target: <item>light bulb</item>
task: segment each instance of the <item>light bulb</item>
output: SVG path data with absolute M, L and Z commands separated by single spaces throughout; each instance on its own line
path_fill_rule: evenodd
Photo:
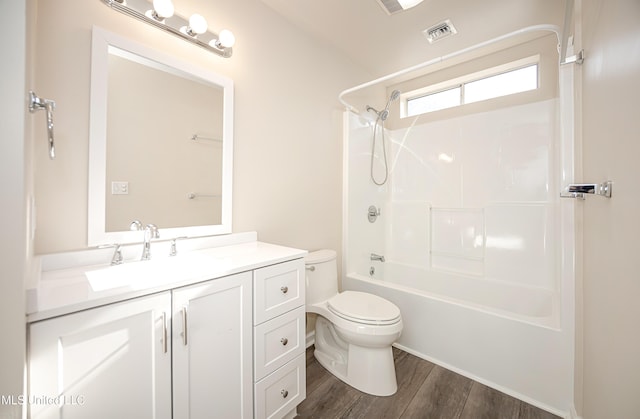
M 171 0 L 153 0 L 153 7 L 156 14 L 162 19 L 172 17 L 174 13 L 174 6 Z
M 217 44 L 224 48 L 228 48 L 232 47 L 235 43 L 235 36 L 230 30 L 224 29 L 220 31 L 218 39 Z
M 204 17 L 198 14 L 193 14 L 189 19 L 189 28 L 187 32 L 191 32 L 190 35 L 194 36 L 197 34 L 201 34 L 207 31 L 207 23 Z
M 398 2 L 401 6 L 403 10 L 406 10 L 415 6 L 416 6 L 422 2 L 424 0 L 398 0 Z

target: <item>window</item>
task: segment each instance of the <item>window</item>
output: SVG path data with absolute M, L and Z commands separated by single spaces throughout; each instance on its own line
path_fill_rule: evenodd
M 435 111 L 490 99 L 537 89 L 538 85 L 538 56 L 490 69 L 423 89 L 412 92 L 406 100 L 406 109 L 405 116 L 409 117 Z
M 536 64 L 530 66 L 489 77 L 464 84 L 464 103 L 471 103 L 494 98 L 536 89 L 538 86 L 538 66 Z
M 456 87 L 454 88 L 407 100 L 407 114 L 410 116 L 431 112 L 461 105 L 461 87 Z

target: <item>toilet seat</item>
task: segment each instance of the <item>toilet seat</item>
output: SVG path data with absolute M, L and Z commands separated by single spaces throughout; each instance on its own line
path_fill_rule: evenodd
M 362 324 L 371 325 L 391 325 L 397 323 L 401 320 L 400 310 L 397 306 L 385 299 L 372 294 L 354 291 L 344 291 L 327 300 L 327 308 L 334 314 L 346 320 Z

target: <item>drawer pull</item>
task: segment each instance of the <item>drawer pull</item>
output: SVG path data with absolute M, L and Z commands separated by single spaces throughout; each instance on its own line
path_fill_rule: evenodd
M 284 347 L 285 346 L 288 344 L 288 340 L 287 338 L 283 338 L 280 341 Z
M 288 391 L 283 389 L 282 391 L 281 389 L 281 394 L 283 398 L 287 398 L 288 394 Z
M 288 291 L 288 287 L 286 286 L 284 286 L 280 288 L 281 292 L 284 294 L 286 294 Z

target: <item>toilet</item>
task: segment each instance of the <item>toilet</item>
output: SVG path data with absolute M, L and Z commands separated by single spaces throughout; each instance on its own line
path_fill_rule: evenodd
M 372 294 L 354 291 L 338 292 L 336 252 L 332 250 L 319 250 L 310 253 L 305 257 L 306 273 L 306 312 L 318 314 L 315 329 L 315 357 L 321 365 L 338 378 L 358 390 L 375 396 L 389 396 L 398 391 L 392 350 L 391 346 L 401 335 L 403 324 L 399 308 L 387 300 Z

